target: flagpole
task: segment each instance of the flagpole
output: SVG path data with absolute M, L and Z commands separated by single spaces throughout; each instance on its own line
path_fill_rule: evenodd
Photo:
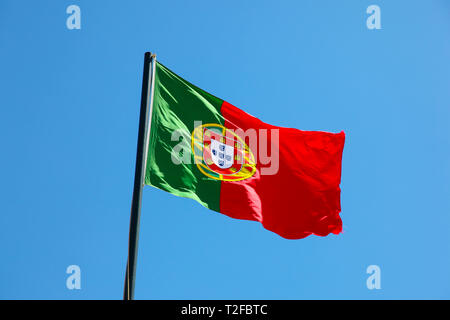
M 150 124 L 149 116 L 149 110 L 151 112 L 154 85 L 155 61 L 156 56 L 151 54 L 150 52 L 146 52 L 144 58 L 144 62 L 142 88 L 137 148 L 135 172 L 134 186 L 132 199 L 129 234 L 128 256 L 126 270 L 123 300 L 133 300 L 134 296 L 135 278 L 137 261 L 140 217 L 142 193 L 144 183 L 146 162 L 146 158 L 148 149 L 148 140 Z

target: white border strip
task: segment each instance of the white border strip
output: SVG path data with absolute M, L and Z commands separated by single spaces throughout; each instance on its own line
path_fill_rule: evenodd
M 144 174 L 142 175 L 142 179 L 141 184 L 145 186 L 145 180 L 147 169 L 147 163 L 149 144 L 150 135 L 151 131 L 151 127 L 153 107 L 154 85 L 155 81 L 156 63 L 156 54 L 152 54 L 151 59 L 151 74 L 150 76 L 151 80 L 149 84 L 149 88 L 146 90 L 150 90 L 150 100 L 149 98 L 150 109 L 149 114 L 146 120 L 147 126 L 146 124 L 147 129 L 144 140 L 145 145 L 144 158 Z

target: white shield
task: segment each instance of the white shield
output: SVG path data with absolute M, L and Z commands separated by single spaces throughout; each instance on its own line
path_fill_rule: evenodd
M 223 169 L 225 169 L 229 168 L 233 165 L 234 151 L 234 147 L 232 146 L 227 145 L 218 141 L 212 138 L 211 143 L 211 157 L 214 163 L 219 167 Z

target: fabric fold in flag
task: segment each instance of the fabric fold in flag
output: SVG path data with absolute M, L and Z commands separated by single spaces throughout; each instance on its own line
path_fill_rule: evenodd
M 194 199 L 207 208 L 237 219 L 258 221 L 267 229 L 287 239 L 300 239 L 312 234 L 325 236 L 331 233 L 337 234 L 342 231 L 340 196 L 341 164 L 345 137 L 344 132 L 332 133 L 317 131 L 306 131 L 267 124 L 225 101 L 214 96 L 188 82 L 157 62 L 156 68 L 145 183 L 178 196 Z

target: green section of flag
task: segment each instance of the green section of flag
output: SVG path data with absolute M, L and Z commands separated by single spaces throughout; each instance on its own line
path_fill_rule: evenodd
M 153 105 L 146 172 L 145 183 L 179 196 L 190 198 L 196 200 L 209 209 L 220 211 L 220 181 L 209 178 L 201 173 L 196 166 L 191 150 L 191 137 L 195 121 L 200 121 L 204 124 L 208 123 L 225 124 L 220 112 L 222 100 L 198 88 L 180 77 L 161 64 L 157 62 L 156 67 Z

